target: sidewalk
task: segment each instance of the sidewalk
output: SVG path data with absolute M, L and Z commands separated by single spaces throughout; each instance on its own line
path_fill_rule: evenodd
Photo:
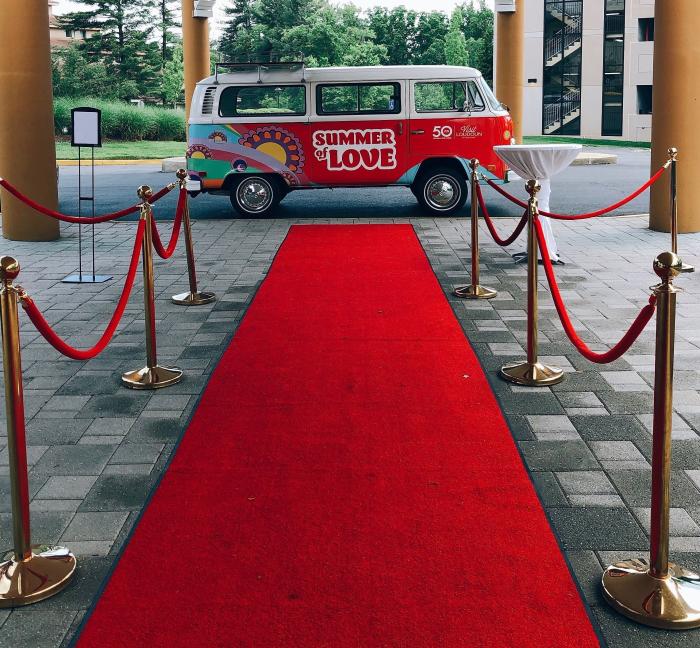
M 156 393 L 128 391 L 119 385 L 120 372 L 142 366 L 145 356 L 139 280 L 118 335 L 103 355 L 84 364 L 62 358 L 42 341 L 21 314 L 34 541 L 66 543 L 80 558 L 77 582 L 56 598 L 21 610 L 0 612 L 0 646 L 66 646 L 122 548 L 193 409 L 207 379 L 259 285 L 292 222 L 330 222 L 322 218 L 312 220 L 221 220 L 193 223 L 200 284 L 221 298 L 213 305 L 187 309 L 170 304 L 169 296 L 187 288 L 184 254 L 180 250 L 170 262 L 156 261 L 156 286 L 160 360 L 185 369 L 183 383 Z M 593 365 L 580 358 L 562 332 L 541 276 L 540 307 L 540 356 L 567 369 L 568 379 L 558 386 L 536 390 L 511 386 L 495 377 L 498 366 L 525 354 L 525 267 L 513 265 L 509 256 L 493 244 L 482 230 L 482 283 L 499 290 L 499 297 L 489 302 L 465 302 L 449 297 L 505 411 L 514 436 L 595 619 L 611 647 L 690 646 L 699 641 L 699 631 L 673 634 L 643 628 L 614 615 L 600 599 L 597 583 L 604 564 L 646 552 L 649 499 L 651 384 L 653 377 L 653 329 L 647 330 L 628 355 L 610 366 Z M 657 281 L 650 268 L 655 255 L 669 247 L 669 235 L 649 231 L 642 217 L 620 217 L 557 225 L 558 242 L 567 265 L 555 268 L 574 321 L 587 342 L 615 342 L 647 299 L 649 286 Z M 68 341 L 86 347 L 103 330 L 121 287 L 136 223 L 97 227 L 97 259 L 116 276 L 113 282 L 92 286 L 61 285 L 60 279 L 75 269 L 77 227 L 63 228 L 64 238 L 54 243 L 3 242 L 3 253 L 17 256 L 23 268 L 19 281 Z M 697 323 L 700 312 L 700 275 L 685 275 L 676 281 L 683 289 L 678 308 L 672 514 L 672 558 L 700 572 L 700 343 Z M 413 224 L 446 293 L 468 279 L 468 219 L 394 219 Z M 11 546 L 7 452 L 1 453 L 0 480 L 3 508 L 0 536 L 5 547 Z M 680 236 L 680 251 L 685 260 L 700 267 L 700 235 Z M 497 226 L 506 233 L 515 219 L 499 219 Z

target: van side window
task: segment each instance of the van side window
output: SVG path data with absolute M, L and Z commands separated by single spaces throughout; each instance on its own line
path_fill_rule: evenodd
M 401 96 L 400 83 L 380 83 L 378 84 L 348 84 L 318 85 L 317 90 L 317 114 L 398 114 L 401 110 Z
M 232 86 L 225 88 L 221 94 L 219 102 L 219 116 L 224 117 L 269 115 L 286 116 L 304 115 L 306 111 L 306 92 L 304 86 L 265 86 L 257 85 L 255 86 Z
M 465 90 L 465 86 L 464 82 L 426 82 L 426 83 L 415 83 L 415 108 L 416 112 L 429 112 L 462 111 L 466 100 Z

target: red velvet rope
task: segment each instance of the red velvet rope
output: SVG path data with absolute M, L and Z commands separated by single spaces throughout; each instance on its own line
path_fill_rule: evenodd
M 143 237 L 145 229 L 145 221 L 140 219 L 131 259 L 123 289 L 116 308 L 105 330 L 99 340 L 93 347 L 84 350 L 75 348 L 66 343 L 52 328 L 34 302 L 30 297 L 24 296 L 21 301 L 22 306 L 30 319 L 41 335 L 56 349 L 61 353 L 75 360 L 85 360 L 95 357 L 104 350 L 111 339 L 124 313 L 134 283 L 143 241 Z
M 663 174 L 667 167 L 664 166 L 652 176 L 649 180 L 627 197 L 616 203 L 608 207 L 592 212 L 574 215 L 565 215 L 543 211 L 539 211 L 539 214 L 551 218 L 561 220 L 579 220 L 597 217 L 616 210 L 630 202 L 654 184 Z M 486 179 L 486 182 L 499 193 L 515 204 L 522 207 L 526 207 L 527 203 L 521 201 L 504 190 L 490 179 Z
M 634 343 L 654 315 L 656 303 L 656 296 L 651 294 L 648 305 L 644 306 L 628 330 L 617 344 L 604 353 L 593 352 L 577 334 L 569 317 L 559 290 L 550 257 L 541 223 L 536 219 L 535 224 L 538 241 L 540 247 L 543 264 L 555 306 L 567 337 L 581 354 L 590 361 L 601 364 L 608 363 L 620 358 Z
M 154 248 L 159 256 L 164 259 L 170 258 L 174 252 L 178 241 L 182 218 L 184 212 L 186 197 L 186 189 L 181 189 L 179 195 L 177 207 L 170 239 L 167 248 L 163 246 L 155 219 L 151 219 L 151 224 Z
M 501 246 L 505 247 L 511 244 L 516 240 L 523 230 L 527 222 L 528 213 L 526 211 L 521 218 L 514 231 L 508 238 L 504 239 L 501 238 L 495 228 L 495 226 L 487 209 L 480 186 L 477 183 L 476 188 L 477 198 L 485 221 L 491 235 L 496 243 Z
M 140 207 L 138 203 L 119 211 L 92 217 L 83 217 L 67 215 L 43 206 L 23 194 L 5 179 L 0 178 L 0 185 L 16 198 L 35 210 L 45 215 L 64 222 L 92 224 L 115 220 L 130 214 L 136 213 Z M 148 202 L 152 204 L 165 195 L 173 188 L 170 186 L 166 186 L 151 197 Z

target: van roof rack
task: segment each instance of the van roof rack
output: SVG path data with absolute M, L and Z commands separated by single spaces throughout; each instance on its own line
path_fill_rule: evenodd
M 215 82 L 218 83 L 220 70 L 223 72 L 248 72 L 252 71 L 257 72 L 258 78 L 257 83 L 263 83 L 263 73 L 274 70 L 279 71 L 287 71 L 292 72 L 301 71 L 301 81 L 304 81 L 305 64 L 303 59 L 298 61 L 277 61 L 253 62 L 255 61 L 215 63 Z

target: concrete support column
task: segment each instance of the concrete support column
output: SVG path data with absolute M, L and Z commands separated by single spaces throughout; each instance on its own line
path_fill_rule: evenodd
M 186 114 L 189 118 L 191 100 L 197 82 L 204 78 L 210 76 L 210 55 L 209 26 L 207 18 L 193 18 L 194 0 L 182 0 L 182 25 Z
M 524 62 L 525 0 L 516 0 L 516 12 L 498 12 L 496 16 L 495 43 L 495 92 L 498 99 L 509 107 L 514 124 L 514 133 L 517 143 L 522 143 L 524 92 Z
M 0 1 L 0 176 L 8 180 L 37 202 L 53 209 L 57 208 L 56 167 L 48 12 L 46 0 L 23 0 L 22 2 Z M 41 241 L 57 239 L 60 234 L 58 221 L 39 214 L 21 203 L 4 191 L 0 191 L 2 213 L 3 237 L 14 240 Z
M 700 42 L 697 29 L 700 24 L 700 3 L 696 0 L 673 0 L 673 2 L 657 2 L 655 8 L 655 19 L 653 84 L 652 145 L 652 169 L 657 170 L 667 158 L 667 148 L 675 147 L 679 148 L 678 181 L 678 218 L 679 232 L 700 232 L 700 211 L 696 195 L 700 173 L 700 131 L 698 127 L 698 108 L 700 104 Z M 650 209 L 650 228 L 659 231 L 670 231 L 669 180 L 666 176 L 652 187 Z

